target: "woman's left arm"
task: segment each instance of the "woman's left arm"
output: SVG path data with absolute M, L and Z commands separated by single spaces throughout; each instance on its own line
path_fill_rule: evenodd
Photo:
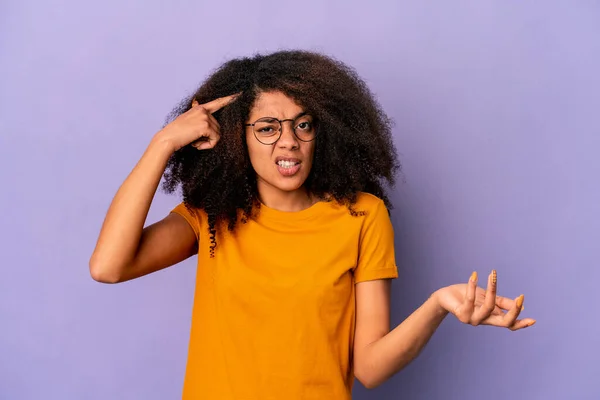
M 473 325 L 490 325 L 517 330 L 533 325 L 534 319 L 517 319 L 522 308 L 523 294 L 514 300 L 503 297 L 496 296 L 496 274 L 493 270 L 488 279 L 487 290 L 477 287 L 477 274 L 473 273 L 468 283 L 449 286 L 438 290 L 405 320 L 390 332 L 389 317 L 390 289 L 390 280 L 378 280 L 356 283 L 356 321 L 354 351 L 354 373 L 358 380 L 367 388 L 374 388 L 388 379 L 412 361 L 422 350 L 446 316 L 450 313 L 456 316 L 461 322 Z

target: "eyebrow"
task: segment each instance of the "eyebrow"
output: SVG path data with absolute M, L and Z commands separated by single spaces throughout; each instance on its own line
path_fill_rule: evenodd
M 298 119 L 299 118 L 308 114 L 308 112 L 306 111 L 304 111 L 296 115 L 293 119 L 294 120 Z
M 291 120 L 295 120 L 301 117 L 306 115 L 310 115 L 311 114 L 307 111 L 303 111 L 296 115 L 295 117 L 291 118 Z M 278 119 L 278 118 L 270 116 L 263 116 L 265 117 L 260 117 L 257 119 L 268 118 Z M 289 119 L 284 119 L 287 120 Z

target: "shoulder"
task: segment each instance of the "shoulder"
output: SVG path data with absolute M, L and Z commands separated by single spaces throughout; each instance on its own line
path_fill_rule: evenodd
M 363 231 L 373 229 L 379 230 L 385 228 L 384 230 L 390 228 L 391 230 L 391 217 L 390 212 L 383 199 L 370 193 L 360 192 L 357 197 L 357 201 L 352 207 L 355 212 L 362 216 L 361 221 L 361 228 Z
M 171 213 L 177 214 L 181 216 L 188 222 L 195 232 L 198 237 L 202 231 L 202 227 L 207 220 L 207 216 L 204 210 L 199 208 L 194 207 L 184 202 L 181 202 L 171 209 Z
M 364 192 L 359 192 L 357 195 L 357 200 L 353 208 L 357 211 L 364 211 L 368 213 L 372 211 L 376 211 L 382 209 L 387 211 L 384 201 L 380 198 L 372 194 Z
M 182 201 L 182 202 L 178 203 L 175 207 L 171 209 L 171 212 L 182 214 L 189 217 L 196 218 L 204 218 L 205 214 L 204 210 L 195 207 L 187 203 Z

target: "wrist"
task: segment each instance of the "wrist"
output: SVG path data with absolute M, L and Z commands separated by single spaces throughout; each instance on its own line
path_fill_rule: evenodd
M 169 158 L 177 149 L 173 143 L 173 141 L 163 134 L 163 131 L 161 131 L 155 134 L 150 143 L 149 148 L 151 150 L 165 153 Z
M 445 317 L 449 312 L 442 304 L 440 297 L 440 291 L 443 289 L 439 289 L 430 295 L 429 301 L 433 304 L 432 305 L 435 309 L 436 314 L 442 317 Z

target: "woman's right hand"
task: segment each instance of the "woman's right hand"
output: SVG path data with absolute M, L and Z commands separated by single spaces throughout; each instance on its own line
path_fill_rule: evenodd
M 200 104 L 194 99 L 192 103 L 192 108 L 179 116 L 157 133 L 156 138 L 163 142 L 168 143 L 176 151 L 191 143 L 197 150 L 211 149 L 217 144 L 220 138 L 220 128 L 219 124 L 212 114 L 222 108 L 229 104 L 237 98 L 240 94 L 235 94 L 228 96 L 216 99 L 204 104 Z

